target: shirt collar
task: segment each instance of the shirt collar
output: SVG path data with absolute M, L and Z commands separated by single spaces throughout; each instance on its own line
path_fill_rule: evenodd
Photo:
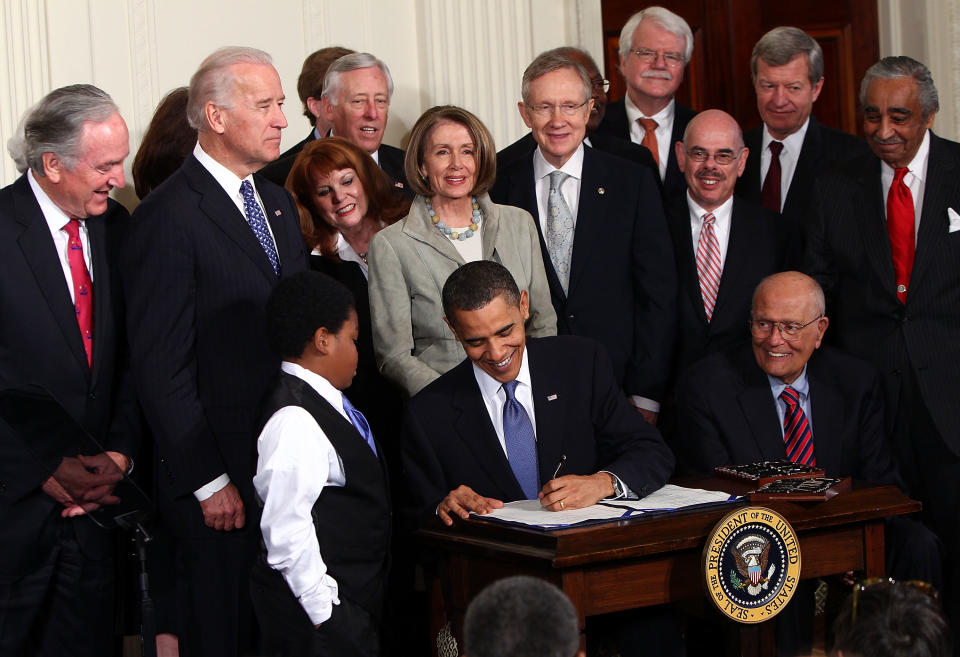
M 627 116 L 631 124 L 635 123 L 638 118 L 652 118 L 657 122 L 658 127 L 664 125 L 664 123 L 673 120 L 675 109 L 675 99 L 672 98 L 664 108 L 654 115 L 650 117 L 646 117 L 636 105 L 631 100 L 629 94 L 624 97 Z
M 779 141 L 784 144 L 784 149 L 789 153 L 799 154 L 807 131 L 809 126 L 810 119 L 809 116 L 800 128 L 783 139 L 776 139 L 770 134 L 766 124 L 762 133 L 762 139 L 761 152 L 766 151 L 772 141 Z
M 71 221 L 70 217 L 52 201 L 34 177 L 32 170 L 28 169 L 27 173 L 28 181 L 51 233 L 54 233 L 62 229 L 65 225 Z M 85 220 L 81 219 L 80 222 L 83 226 Z
M 373 152 L 369 154 L 377 164 L 379 167 L 379 145 L 378 148 Z M 330 137 L 336 136 L 334 133 L 332 126 L 329 132 Z
M 489 400 L 494 398 L 499 392 L 503 385 L 481 369 L 474 363 L 472 363 L 473 372 L 482 396 L 484 400 Z M 519 383 L 528 387 L 532 388 L 529 366 L 529 351 L 524 347 L 520 369 L 516 378 Z
M 907 166 L 909 172 L 921 182 L 923 182 L 927 167 L 930 145 L 930 131 L 927 130 L 915 156 Z M 892 181 L 895 174 L 893 168 L 885 162 L 881 160 L 881 174 Z
M 342 392 L 336 388 L 327 380 L 323 376 L 290 361 L 282 361 L 280 369 L 286 373 L 297 377 L 309 384 L 314 390 L 339 411 L 345 414 L 343 407 Z
M 239 178 L 235 174 L 204 151 L 198 141 L 194 149 L 193 154 L 201 164 L 214 178 L 217 182 L 227 193 L 231 199 L 237 199 L 241 198 L 240 188 L 243 180 L 249 180 L 256 190 L 252 174 L 243 179 Z
M 696 203 L 692 199 L 688 190 L 686 195 L 688 207 L 692 215 L 696 217 L 698 221 L 702 219 L 703 215 L 712 212 L 718 224 L 728 222 L 732 212 L 733 194 L 721 205 L 712 211 L 708 211 L 702 208 Z
M 577 149 L 559 170 L 579 180 L 582 176 L 582 172 L 584 155 L 584 147 L 581 142 Z M 533 162 L 535 180 L 540 180 L 554 171 L 558 169 L 551 164 L 545 159 L 539 146 L 538 146 L 535 152 Z
M 805 365 L 799 376 L 790 384 L 786 384 L 780 378 L 772 376 L 768 374 L 767 377 L 774 396 L 778 398 L 788 386 L 794 389 L 798 394 L 801 400 L 805 400 L 808 396 L 809 392 L 809 383 L 806 371 L 808 366 Z

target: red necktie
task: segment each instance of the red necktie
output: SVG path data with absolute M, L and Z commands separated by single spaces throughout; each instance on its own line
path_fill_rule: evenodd
M 720 259 L 720 249 L 714 226 L 715 218 L 714 213 L 706 213 L 703 217 L 703 222 L 697 246 L 696 257 L 697 270 L 707 321 L 711 321 L 718 292 L 722 271 Z
M 87 356 L 88 366 L 92 367 L 93 339 L 93 285 L 83 255 L 83 247 L 79 236 L 80 220 L 72 219 L 63 228 L 69 236 L 68 245 L 68 260 L 73 284 L 76 316 Z
M 761 195 L 761 204 L 766 208 L 779 214 L 781 211 L 781 184 L 782 170 L 779 155 L 783 148 L 783 143 L 778 141 L 771 141 L 769 147 L 771 154 L 771 159 L 767 174 L 762 186 Z
M 655 131 L 659 124 L 654 119 L 641 117 L 636 120 L 641 126 L 645 132 L 641 145 L 647 148 L 651 153 L 655 162 L 659 165 L 659 151 L 657 139 Z
M 896 281 L 896 290 L 899 300 L 905 304 L 915 253 L 915 232 L 913 199 L 909 188 L 904 182 L 904 176 L 908 172 L 908 168 L 897 168 L 887 197 L 887 226 Z
M 800 404 L 799 396 L 794 388 L 787 386 L 779 397 L 785 402 L 787 408 L 784 417 L 784 438 L 787 457 L 793 462 L 808 466 L 815 466 L 816 462 L 813 445 L 812 434 L 808 420 Z

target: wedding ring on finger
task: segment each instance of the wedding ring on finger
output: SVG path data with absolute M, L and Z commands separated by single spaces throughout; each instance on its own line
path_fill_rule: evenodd
M 565 505 L 563 501 L 562 500 L 559 502 L 561 510 L 563 510 L 565 509 Z

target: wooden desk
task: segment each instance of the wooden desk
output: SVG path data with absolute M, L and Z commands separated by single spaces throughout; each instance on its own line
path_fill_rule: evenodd
M 449 528 L 438 522 L 418 531 L 422 543 L 441 554 L 427 589 L 433 593 L 431 628 L 435 634 L 448 618 L 457 637 L 462 637 L 463 618 L 469 601 L 487 584 L 505 576 L 527 574 L 549 580 L 564 590 L 576 607 L 581 634 L 587 616 L 704 597 L 701 560 L 707 534 L 724 515 L 745 502 L 663 515 L 638 518 L 599 525 L 542 532 L 480 520 L 459 521 Z M 918 512 L 921 506 L 894 487 L 854 484 L 854 489 L 821 503 L 768 502 L 763 504 L 785 516 L 799 536 L 802 559 L 802 578 L 814 578 L 858 569 L 870 577 L 884 574 L 883 517 Z M 742 654 L 773 654 L 773 625 L 767 622 L 741 628 Z M 681 485 L 745 494 L 751 487 L 731 480 L 704 477 L 677 481 Z

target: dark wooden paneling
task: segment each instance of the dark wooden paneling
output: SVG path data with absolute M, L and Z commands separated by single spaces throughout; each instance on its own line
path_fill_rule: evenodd
M 819 42 L 824 52 L 825 76 L 824 87 L 814 109 L 815 116 L 826 125 L 850 132 L 859 132 L 860 123 L 857 111 L 859 84 L 867 68 L 879 58 L 878 16 L 875 0 L 806 0 L 802 2 L 754 0 L 664 0 L 658 3 L 685 17 L 694 34 L 694 52 L 677 96 L 679 102 L 695 109 L 721 108 L 731 113 L 745 130 L 760 123 L 749 67 L 750 54 L 755 43 L 768 30 L 781 25 L 792 25 L 803 29 Z M 617 100 L 625 94 L 625 85 L 618 66 L 619 32 L 629 16 L 642 6 L 634 0 L 601 0 L 606 72 L 611 81 L 610 100 Z

